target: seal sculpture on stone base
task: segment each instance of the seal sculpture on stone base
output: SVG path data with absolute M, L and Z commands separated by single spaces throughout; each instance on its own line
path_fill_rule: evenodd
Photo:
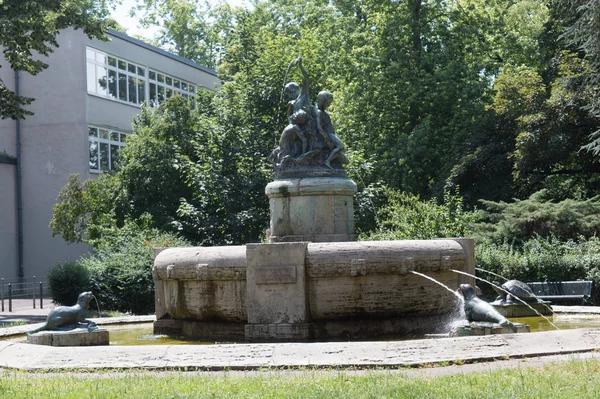
M 464 308 L 467 319 L 470 322 L 489 322 L 496 323 L 502 326 L 510 328 L 516 332 L 516 327 L 507 319 L 498 312 L 493 306 L 477 297 L 473 288 L 470 284 L 461 284 L 458 290 L 464 297 Z
M 80 294 L 76 304 L 72 306 L 60 306 L 51 310 L 48 314 L 45 324 L 33 331 L 29 332 L 30 335 L 44 330 L 57 331 L 71 330 L 76 328 L 85 327 L 90 331 L 97 329 L 97 325 L 92 321 L 86 319 L 86 315 L 89 304 L 93 296 L 92 292 L 87 291 Z

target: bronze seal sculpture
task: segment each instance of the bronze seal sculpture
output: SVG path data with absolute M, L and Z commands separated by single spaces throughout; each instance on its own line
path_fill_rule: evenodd
M 461 284 L 458 290 L 464 297 L 464 308 L 467 319 L 470 322 L 489 322 L 496 323 L 516 331 L 516 327 L 507 319 L 498 312 L 493 306 L 477 297 L 473 288 L 470 284 Z
M 96 324 L 92 321 L 85 319 L 89 304 L 93 296 L 92 292 L 84 292 L 79 295 L 76 305 L 70 306 L 60 306 L 51 310 L 48 314 L 45 324 L 33 331 L 29 332 L 31 334 L 41 331 L 48 330 L 70 330 L 81 327 L 87 327 L 88 330 L 91 331 L 97 328 Z

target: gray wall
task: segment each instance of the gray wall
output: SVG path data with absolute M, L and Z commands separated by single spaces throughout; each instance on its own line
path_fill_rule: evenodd
M 79 30 L 65 30 L 58 36 L 60 46 L 47 58 L 42 59 L 51 66 L 36 76 L 21 73 L 21 94 L 37 98 L 30 108 L 35 114 L 21 122 L 23 208 L 24 273 L 28 277 L 35 276 L 41 279 L 45 277 L 49 268 L 59 261 L 73 261 L 90 250 L 85 244 L 66 244 L 61 237 L 53 238 L 48 225 L 52 216 L 52 209 L 59 191 L 63 188 L 71 174 L 78 173 L 81 181 L 98 176 L 89 172 L 87 126 L 92 124 L 130 132 L 132 117 L 140 111 L 138 107 L 87 94 L 86 67 L 86 44 L 119 57 L 210 88 L 219 83 L 216 77 L 143 47 L 115 37 L 109 42 L 91 40 Z M 17 253 L 15 165 L 0 164 L 0 278 L 17 278 Z M 15 122 L 11 120 L 0 120 L 0 150 L 15 156 Z M 10 89 L 14 87 L 14 74 L 2 59 L 4 68 L 0 68 L 0 76 Z

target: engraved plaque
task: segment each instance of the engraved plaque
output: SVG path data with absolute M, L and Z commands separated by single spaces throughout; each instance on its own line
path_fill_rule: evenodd
M 256 284 L 270 284 L 277 283 L 281 284 L 290 283 L 296 283 L 297 279 L 296 268 L 295 266 L 275 266 L 273 267 L 258 267 L 255 269 L 256 277 Z

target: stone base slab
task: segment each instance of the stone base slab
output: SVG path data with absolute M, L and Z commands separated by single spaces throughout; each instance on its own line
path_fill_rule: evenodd
M 36 333 L 27 336 L 27 343 L 36 345 L 57 346 L 92 346 L 109 345 L 109 332 L 105 329 L 98 329 L 93 331 L 89 331 L 86 329 L 76 329 L 71 331 L 43 331 Z
M 508 328 L 496 323 L 484 322 L 472 322 L 465 325 L 458 326 L 449 333 L 449 337 L 477 336 L 503 334 L 522 333 L 530 332 L 529 324 L 513 323 L 516 328 L 516 332 L 512 328 Z
M 553 315 L 553 311 L 550 306 L 550 302 L 546 302 L 532 303 L 527 305 L 523 304 L 503 304 L 495 302 L 490 304 L 501 314 L 506 318 L 529 317 L 536 317 L 540 315 L 549 316 Z
M 310 323 L 298 323 L 294 324 L 280 323 L 274 323 L 270 324 L 247 324 L 245 327 L 246 342 L 305 342 L 311 340 L 312 336 Z

